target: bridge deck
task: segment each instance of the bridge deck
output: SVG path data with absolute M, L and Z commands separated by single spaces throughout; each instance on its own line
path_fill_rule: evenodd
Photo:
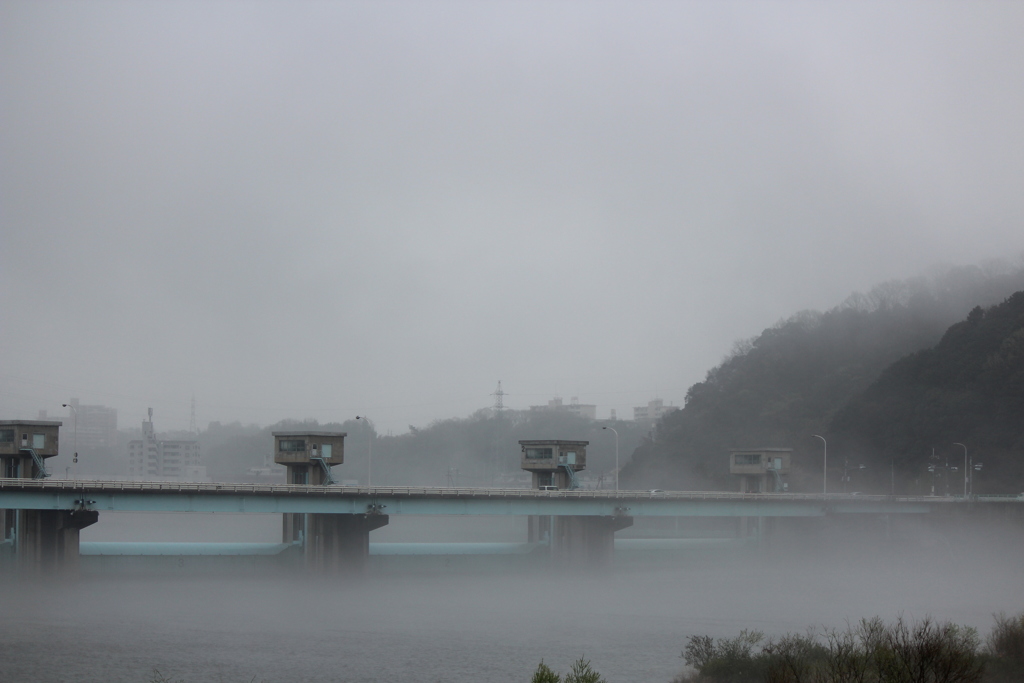
M 258 484 L 0 479 L 0 509 L 74 509 L 83 507 L 103 511 L 172 511 L 201 512 L 395 514 L 430 515 L 741 516 L 821 516 L 828 513 L 919 514 L 935 511 L 936 506 L 1020 502 L 1016 497 L 976 499 L 829 494 L 772 493 L 607 491 L 603 490 L 546 491 L 493 488 L 365 487 Z

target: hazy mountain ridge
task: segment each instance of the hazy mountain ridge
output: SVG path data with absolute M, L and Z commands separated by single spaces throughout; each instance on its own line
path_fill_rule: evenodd
M 833 419 L 872 385 L 890 365 L 907 355 L 939 344 L 950 325 L 964 318 L 973 307 L 994 305 L 1024 287 L 1024 265 L 992 262 L 983 268 L 974 266 L 936 270 L 925 276 L 879 284 L 866 294 L 855 294 L 827 313 L 804 311 L 778 323 L 753 339 L 738 343 L 731 354 L 688 391 L 684 408 L 664 418 L 657 426 L 656 438 L 637 449 L 622 476 L 633 487 L 670 486 L 683 489 L 732 488 L 724 456 L 730 448 L 769 446 L 794 448 L 794 472 L 790 480 L 794 490 L 811 490 L 820 485 L 822 444 L 810 434 L 830 435 Z M 864 488 L 871 482 L 888 490 L 896 474 L 907 480 L 920 475 L 910 466 L 918 457 L 866 449 L 866 439 L 830 441 L 829 479 L 839 484 L 843 463 L 870 465 L 853 487 Z M 903 462 L 904 472 L 895 471 Z

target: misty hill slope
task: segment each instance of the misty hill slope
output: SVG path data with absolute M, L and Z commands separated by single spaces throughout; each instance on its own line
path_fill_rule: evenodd
M 836 415 L 831 430 L 846 447 L 876 458 L 891 455 L 906 475 L 925 469 L 932 447 L 944 462 L 946 458 L 962 467 L 963 450 L 953 442 L 963 443 L 977 462 L 983 459 L 987 467 L 977 478 L 976 492 L 991 489 L 1017 492 L 1024 468 L 1024 292 L 1017 292 L 1000 304 L 985 310 L 977 306 L 963 321 L 950 327 L 936 347 L 911 354 L 892 365 L 862 394 Z M 950 474 L 950 478 L 962 486 L 963 474 Z M 947 474 L 942 468 L 939 477 Z
M 974 306 L 995 304 L 1024 286 L 1024 267 L 1007 266 L 951 268 L 931 276 L 881 284 L 866 295 L 856 294 L 828 313 L 801 312 L 737 346 L 732 355 L 710 371 L 705 380 L 689 388 L 684 408 L 665 417 L 658 425 L 656 437 L 638 448 L 623 473 L 623 480 L 636 487 L 711 488 L 732 489 L 736 484 L 728 476 L 725 456 L 730 448 L 762 447 L 794 447 L 794 472 L 790 480 L 795 490 L 811 490 L 821 485 L 821 443 L 809 435 L 827 432 L 834 417 L 875 382 L 888 366 L 910 353 L 936 345 L 950 325 L 963 318 Z M 830 449 L 830 453 L 846 458 L 851 456 Z

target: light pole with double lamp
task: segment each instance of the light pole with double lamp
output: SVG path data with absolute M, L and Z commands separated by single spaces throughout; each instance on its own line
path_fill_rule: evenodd
M 368 471 L 367 486 L 372 487 L 372 447 L 373 431 L 372 424 L 367 416 L 363 415 L 361 416 L 357 415 L 356 420 L 363 420 L 364 423 L 370 430 L 368 438 Z
M 619 436 L 616 429 L 604 425 L 603 429 L 612 431 L 615 435 L 615 491 L 618 492 L 619 488 Z
M 75 464 L 76 474 L 76 480 L 77 478 L 77 464 L 78 460 L 77 445 L 77 407 L 72 403 L 67 404 L 62 404 L 62 407 L 66 407 L 73 411 L 74 417 L 74 437 L 73 448 L 74 446 L 73 464 Z

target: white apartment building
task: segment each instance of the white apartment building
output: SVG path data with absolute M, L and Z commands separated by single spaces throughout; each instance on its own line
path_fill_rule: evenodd
M 596 420 L 596 404 L 580 404 L 578 398 L 573 396 L 569 404 L 565 404 L 559 396 L 548 401 L 547 405 L 537 406 L 530 406 L 530 411 L 562 411 L 571 413 L 587 419 Z
M 142 423 L 143 439 L 129 441 L 128 450 L 128 480 L 157 481 L 208 481 L 206 469 L 202 464 L 199 443 L 195 440 L 162 440 L 157 438 L 152 421 L 152 409 L 149 409 L 149 419 Z
M 641 422 L 655 422 L 667 413 L 679 409 L 678 407 L 664 405 L 663 399 L 655 399 L 648 402 L 647 406 L 634 407 L 634 421 Z

